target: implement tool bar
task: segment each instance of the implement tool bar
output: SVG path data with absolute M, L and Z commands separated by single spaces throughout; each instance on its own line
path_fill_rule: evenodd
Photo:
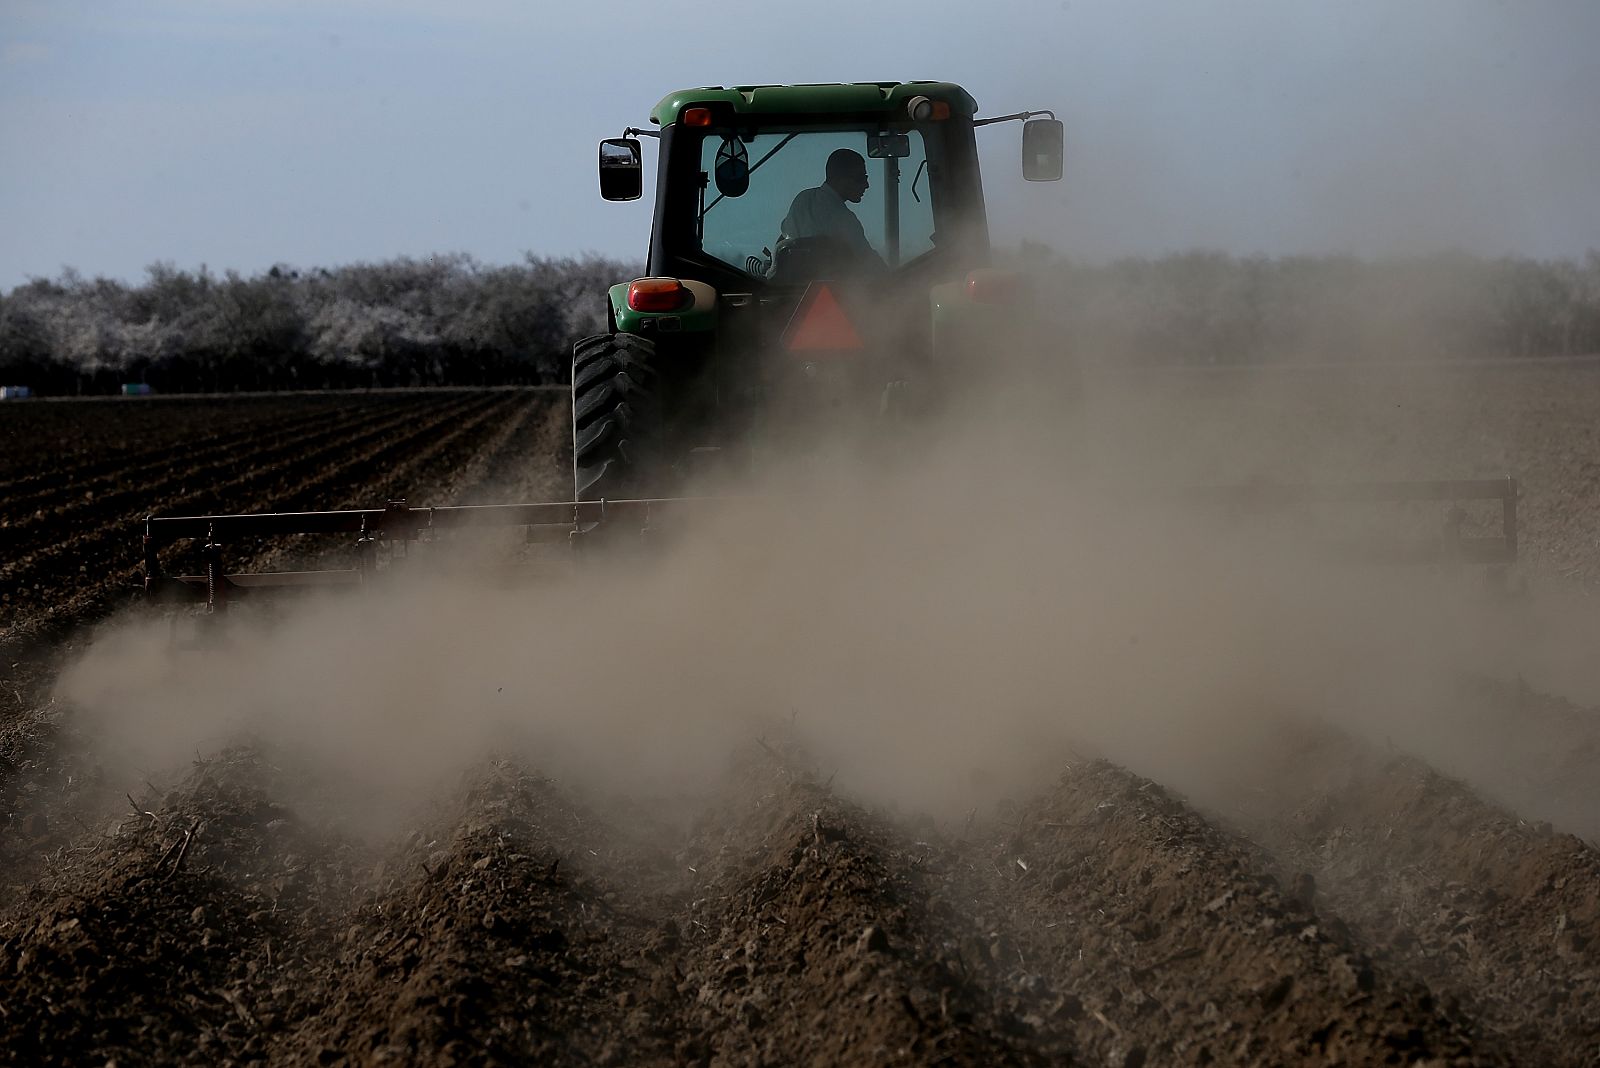
M 429 532 L 495 526 L 529 526 L 529 535 L 572 537 L 613 523 L 645 532 L 657 518 L 761 499 L 745 497 L 679 498 L 411 508 L 399 499 L 380 509 L 146 518 L 145 525 L 145 591 L 153 600 L 204 600 L 216 611 L 234 597 L 284 588 L 366 584 L 377 568 L 377 542 L 422 540 Z M 1190 504 L 1249 512 L 1319 503 L 1400 502 L 1452 502 L 1440 536 L 1417 540 L 1362 539 L 1343 545 L 1350 555 L 1373 560 L 1413 563 L 1455 561 L 1508 566 L 1518 559 L 1518 484 L 1513 477 L 1495 479 L 1303 485 L 1264 483 L 1171 489 L 1163 495 Z M 358 535 L 359 563 L 355 570 L 254 574 L 227 574 L 222 563 L 223 547 L 245 537 L 340 533 Z M 163 570 L 160 550 L 184 539 L 204 542 L 205 574 L 171 575 Z M 1467 536 L 1461 501 L 1497 501 L 1502 505 L 1499 537 Z M 1139 495 L 1151 500 L 1163 494 L 1147 493 Z
M 385 508 L 313 512 L 262 513 L 175 517 L 146 517 L 146 545 L 161 546 L 185 539 L 231 540 L 244 536 L 351 533 L 386 539 L 415 538 L 423 531 L 490 526 L 558 526 L 569 529 L 588 524 L 621 520 L 645 522 L 673 511 L 735 499 L 708 497 L 412 508 L 400 502 Z

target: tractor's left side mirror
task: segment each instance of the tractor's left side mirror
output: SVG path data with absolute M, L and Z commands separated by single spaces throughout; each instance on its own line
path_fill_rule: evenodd
M 1054 119 L 1032 119 L 1023 124 L 1023 175 L 1025 180 L 1033 182 L 1044 181 L 1058 181 L 1062 178 L 1064 163 L 1064 131 L 1062 122 Z
M 604 139 L 599 146 L 598 164 L 600 191 L 603 198 L 608 201 L 628 201 L 640 199 L 642 192 L 642 152 L 640 140 L 632 138 Z

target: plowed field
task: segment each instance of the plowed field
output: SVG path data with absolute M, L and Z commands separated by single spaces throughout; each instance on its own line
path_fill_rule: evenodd
M 1488 654 L 1428 674 L 1429 687 L 1328 686 L 1381 669 L 1345 662 L 1304 689 L 1228 685 L 1229 717 L 1147 716 L 1134 708 L 1156 692 L 1199 703 L 1159 625 L 1127 638 L 1126 671 L 1180 673 L 1172 687 L 1119 689 L 1098 676 L 1010 691 L 997 684 L 1130 615 L 1081 582 L 1064 604 L 1019 609 L 1003 660 L 946 672 L 917 658 L 940 613 L 961 615 L 958 648 L 970 651 L 1013 618 L 955 579 L 919 577 L 900 628 L 872 649 L 841 651 L 776 618 L 770 650 L 735 600 L 698 619 L 684 578 L 646 586 L 636 620 L 612 620 L 550 590 L 564 626 L 517 631 L 441 601 L 425 622 L 359 615 L 380 650 L 424 628 L 438 664 L 394 684 L 342 675 L 338 661 L 365 647 L 344 624 L 275 650 L 266 670 L 200 651 L 146 670 L 130 657 L 124 707 L 114 672 L 58 688 L 57 673 L 122 634 L 83 629 L 117 615 L 138 570 L 137 520 L 142 514 L 557 498 L 566 493 L 570 440 L 563 392 L 450 391 L 19 406 L 0 410 L 0 615 L 6 672 L 0 723 L 0 1062 L 19 1064 L 714 1064 L 1600 1065 L 1600 727 L 1586 654 L 1600 634 L 1584 592 L 1599 569 L 1600 374 L 1571 369 L 1392 375 L 1146 376 L 1108 381 L 1081 453 L 1139 455 L 1143 474 L 1217 482 L 1230 463 L 1242 477 L 1480 477 L 1514 473 L 1528 485 L 1526 546 L 1540 578 L 1579 607 L 1550 616 L 1513 604 L 1513 629 L 1565 625 L 1516 663 Z M 148 695 L 185 707 L 284 703 L 249 731 L 171 733 Z M 945 782 L 936 768 L 982 765 L 998 748 L 974 740 L 1024 724 L 1026 759 Z M 893 700 L 956 706 L 955 720 L 908 709 L 884 742 L 860 724 Z M 324 729 L 340 703 L 388 704 L 405 715 Z M 564 729 L 607 741 L 578 759 L 561 747 Z M 1419 636 L 1392 656 L 1425 660 L 1440 647 Z M 252 546 L 257 565 L 286 557 L 290 544 Z M 130 757 L 149 730 L 165 763 Z M 717 559 L 735 569 L 760 548 L 739 544 Z M 525 689 L 492 665 L 522 657 Z M 1248 632 L 1217 627 L 1211 657 Z M 984 559 L 984 588 L 1017 573 Z M 862 600 L 906 589 L 876 577 Z M 1175 587 L 1140 592 L 1158 613 Z M 495 731 L 477 731 L 482 704 L 496 707 Z M 1004 604 L 1034 604 L 1020 584 Z M 656 707 L 616 707 L 654 692 Z

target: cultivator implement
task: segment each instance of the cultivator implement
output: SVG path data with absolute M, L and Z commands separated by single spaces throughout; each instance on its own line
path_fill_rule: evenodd
M 144 533 L 144 591 L 150 602 L 203 604 L 211 611 L 225 611 L 232 602 L 285 591 L 368 586 L 379 578 L 384 562 L 409 555 L 409 547 L 463 530 L 522 526 L 529 541 L 584 543 L 608 541 L 607 534 L 629 537 L 754 498 L 703 497 L 413 508 L 401 499 L 376 509 L 146 518 Z M 1299 485 L 1272 483 L 1187 488 L 1164 496 L 1214 515 L 1247 521 L 1329 505 L 1382 504 L 1443 504 L 1446 512 L 1433 531 L 1409 536 L 1323 536 L 1300 515 L 1296 539 L 1319 543 L 1341 557 L 1384 563 L 1485 565 L 1497 576 L 1518 559 L 1518 483 L 1510 477 L 1484 480 Z M 288 535 L 342 535 L 354 538 L 354 565 L 344 569 L 235 574 L 226 568 L 226 552 L 256 539 Z M 198 553 L 199 568 L 191 573 L 170 573 L 162 562 L 163 551 L 186 542 Z M 1493 534 L 1469 533 L 1469 504 L 1499 506 Z M 849 508 L 848 500 L 838 499 L 820 506 Z M 819 508 L 818 498 L 809 498 L 805 508 Z
M 475 529 L 525 527 L 528 541 L 575 542 L 581 535 L 632 529 L 643 535 L 661 520 L 687 510 L 704 511 L 716 501 L 712 498 L 681 498 L 666 500 L 599 501 L 433 507 L 410 507 L 405 500 L 391 501 L 383 508 L 309 512 L 265 513 L 146 518 L 144 533 L 144 589 L 147 599 L 160 603 L 204 603 L 211 611 L 226 610 L 231 602 L 284 591 L 366 586 L 380 574 L 380 547 L 391 557 L 406 554 L 410 546 L 437 539 L 440 535 Z M 344 535 L 354 537 L 355 565 L 344 569 L 231 574 L 225 564 L 227 549 L 255 539 L 290 535 Z M 186 574 L 169 573 L 161 561 L 163 549 L 187 542 L 199 553 L 200 571 Z

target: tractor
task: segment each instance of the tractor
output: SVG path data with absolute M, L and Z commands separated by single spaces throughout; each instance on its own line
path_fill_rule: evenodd
M 700 88 L 669 93 L 649 113 L 656 130 L 630 129 L 598 146 L 599 193 L 608 201 L 632 201 L 643 196 L 643 136 L 657 141 L 656 190 L 646 276 L 609 288 L 607 332 L 577 341 L 572 358 L 574 500 L 585 501 L 674 496 L 682 492 L 686 475 L 713 462 L 722 470 L 750 471 L 765 448 L 789 454 L 821 436 L 864 435 L 936 405 L 949 380 L 972 360 L 980 338 L 992 340 L 1026 314 L 1020 276 L 993 266 L 979 165 L 979 126 L 1022 121 L 1022 178 L 1057 182 L 1063 170 L 1063 125 L 1047 110 L 980 118 L 974 97 L 952 82 L 918 81 Z

